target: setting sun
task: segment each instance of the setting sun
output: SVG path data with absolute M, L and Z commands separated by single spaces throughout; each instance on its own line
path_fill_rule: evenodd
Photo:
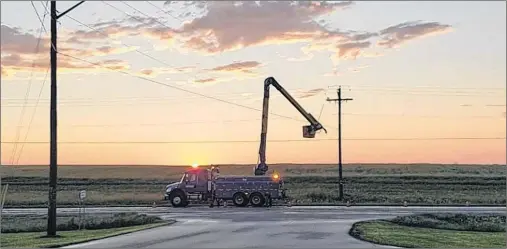
M 195 163 L 194 162 L 191 166 L 194 168 L 200 167 L 199 166 L 199 164 Z

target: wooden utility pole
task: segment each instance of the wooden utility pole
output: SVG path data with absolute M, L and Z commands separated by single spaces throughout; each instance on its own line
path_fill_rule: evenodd
M 51 21 L 51 36 L 50 53 L 51 75 L 50 98 L 50 141 L 49 190 L 47 234 L 48 238 L 56 236 L 56 231 L 57 227 L 56 216 L 57 175 L 57 20 L 84 2 L 83 0 L 59 15 L 56 7 L 56 1 L 51 1 L 50 11 Z
M 337 99 L 333 99 L 327 98 L 327 101 L 331 101 L 339 103 L 338 104 L 338 160 L 339 180 L 339 200 L 343 200 L 344 190 L 343 192 L 342 171 L 342 148 L 341 143 L 342 139 L 341 134 L 341 105 L 342 101 L 350 101 L 354 99 L 350 98 L 342 98 L 341 93 L 341 86 L 337 89 L 337 94 L 338 98 Z

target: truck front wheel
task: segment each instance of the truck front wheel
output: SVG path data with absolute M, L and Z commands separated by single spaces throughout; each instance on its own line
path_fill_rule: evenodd
M 239 193 L 235 193 L 233 197 L 233 201 L 234 205 L 240 207 L 244 207 L 248 205 L 248 199 L 246 195 L 244 193 L 238 192 Z
M 170 194 L 169 198 L 173 207 L 185 207 L 188 205 L 187 200 L 185 194 L 180 191 L 175 191 Z

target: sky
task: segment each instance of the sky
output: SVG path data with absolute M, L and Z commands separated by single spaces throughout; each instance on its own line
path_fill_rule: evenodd
M 58 19 L 58 156 L 59 164 L 107 164 L 174 165 L 238 163 L 255 164 L 258 158 L 264 78 L 274 77 L 303 107 L 323 124 L 328 133 L 320 132 L 312 139 L 302 138 L 302 126 L 309 124 L 277 90 L 271 87 L 268 127 L 267 163 L 335 163 L 337 159 L 338 116 L 336 103 L 325 100 L 337 97 L 337 89 L 341 85 L 342 97 L 354 99 L 342 103 L 342 150 L 344 163 L 419 163 L 506 164 L 506 23 L 505 2 L 469 1 L 398 1 L 394 2 L 370 1 L 347 2 L 327 1 L 196 2 L 158 1 L 88 1 Z M 50 81 L 49 66 L 50 30 L 49 3 L 45 1 L 1 2 L 1 164 L 49 164 L 49 107 Z M 56 2 L 60 13 L 74 5 L 77 1 Z

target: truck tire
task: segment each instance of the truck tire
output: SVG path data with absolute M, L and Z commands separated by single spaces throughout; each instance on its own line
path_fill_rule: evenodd
M 240 192 L 233 194 L 233 202 L 235 206 L 239 207 L 243 207 L 247 206 L 249 201 L 247 197 L 244 193 Z
M 250 204 L 255 207 L 260 207 L 264 206 L 265 202 L 265 198 L 264 197 L 261 193 L 255 192 L 250 195 Z
M 173 207 L 186 207 L 188 204 L 185 194 L 181 191 L 175 191 L 170 194 L 169 199 Z

